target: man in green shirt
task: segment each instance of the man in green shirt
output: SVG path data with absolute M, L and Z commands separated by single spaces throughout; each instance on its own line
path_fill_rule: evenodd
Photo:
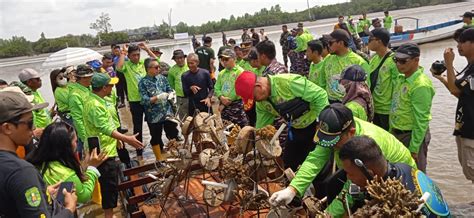
M 392 27 L 393 22 L 393 18 L 390 14 L 389 16 L 389 11 L 388 10 L 384 11 L 385 18 L 384 16 L 383 20 L 383 26 L 389 33 Z
M 256 111 L 257 115 L 256 126 L 257 129 L 273 124 L 276 118 L 280 116 L 286 120 L 288 128 L 288 138 L 284 144 L 285 149 L 283 155 L 283 160 L 285 168 L 290 167 L 294 170 L 303 162 L 309 152 L 314 149 L 314 144 L 310 136 L 315 135 L 317 121 L 316 120 L 321 110 L 328 104 L 327 93 L 321 88 L 308 80 L 302 76 L 294 74 L 287 74 L 269 75 L 265 77 L 257 77 L 254 73 L 248 72 L 243 72 L 237 79 L 235 83 L 235 88 L 236 94 L 243 98 L 244 105 L 244 109 L 250 109 L 256 100 Z
M 323 45 L 321 41 L 319 40 L 313 40 L 307 43 L 308 47 L 306 51 L 306 56 L 309 61 L 311 61 L 308 78 L 310 81 L 318 85 L 317 82 L 317 77 L 319 73 L 321 70 L 323 58 L 322 54 L 323 50 Z
M 39 74 L 36 70 L 29 68 L 24 68 L 20 73 L 18 77 L 20 81 L 31 89 L 34 97 L 32 104 L 41 104 L 45 102 L 45 101 L 41 94 L 38 90 L 42 86 L 42 82 Z M 48 111 L 46 107 L 44 109 L 33 111 L 34 123 L 35 128 L 39 128 L 40 129 L 44 128 L 52 122 L 52 120 Z
M 265 70 L 265 66 L 261 65 L 258 59 L 258 53 L 256 49 L 254 48 L 252 48 L 249 53 L 247 57 L 248 62 L 250 66 L 251 67 L 245 68 L 244 69 L 244 70 L 253 72 L 254 73 L 258 76 L 262 76 L 263 71 Z
M 304 32 L 303 28 L 298 28 L 297 30 L 296 43 L 296 48 L 290 51 L 290 53 L 295 53 L 295 63 L 291 65 L 290 72 L 302 75 L 307 76 L 309 71 L 309 65 L 307 59 L 305 58 L 305 54 L 307 47 L 307 43 L 312 40 L 313 40 L 313 36 L 309 33 Z
M 417 164 L 418 168 L 426 173 L 427 155 L 428 145 L 430 141 L 429 122 L 431 119 L 431 112 L 432 100 L 435 94 L 432 82 L 428 76 L 424 74 L 424 69 L 419 64 L 420 48 L 415 44 L 407 43 L 400 46 L 396 51 L 394 57 L 399 72 L 402 72 L 395 81 L 392 103 L 389 118 L 391 131 L 410 151 Z
M 236 56 L 235 52 L 231 49 L 224 50 L 219 58 L 225 68 L 220 72 L 214 87 L 214 92 L 215 96 L 219 99 L 220 103 L 219 108 L 220 113 L 223 120 L 227 120 L 242 127 L 248 125 L 248 120 L 243 108 L 243 105 L 240 97 L 236 95 L 235 90 L 235 83 L 236 79 L 244 70 L 239 66 L 237 66 L 235 62 Z
M 472 19 L 474 15 L 474 13 L 470 12 L 465 12 L 462 17 L 463 18 L 464 26 L 465 27 L 474 27 L 474 20 Z
M 317 76 L 317 84 L 328 92 L 329 103 L 340 102 L 345 95 L 345 91 L 343 86 L 339 84 L 340 76 L 341 72 L 347 67 L 354 64 L 359 65 L 367 72 L 369 72 L 369 65 L 362 57 L 355 53 L 348 47 L 350 38 L 349 34 L 345 30 L 339 29 L 334 31 L 328 35 L 323 35 L 323 38 L 328 41 L 331 55 L 325 58 L 325 59 L 322 63 L 321 70 Z M 370 81 L 366 81 L 370 84 Z
M 371 22 L 367 17 L 366 12 L 362 13 L 362 18 L 359 18 L 359 21 L 357 25 L 357 30 L 358 34 L 360 37 L 364 37 L 367 36 L 366 31 L 367 29 L 367 32 L 370 27 L 371 23 Z
M 376 52 L 371 58 L 369 63 L 370 69 L 371 91 L 372 93 L 374 104 L 374 118 L 373 123 L 388 131 L 389 129 L 389 115 L 392 98 L 394 80 L 398 77 L 399 73 L 396 65 L 393 59 L 393 54 L 388 47 L 390 36 L 389 31 L 381 27 L 370 31 L 368 46 L 369 50 Z
M 288 187 L 280 191 L 274 193 L 269 200 L 271 204 L 277 205 L 282 203 L 287 204 L 297 195 L 302 197 L 306 190 L 316 177 L 319 182 L 326 178 L 321 178 L 320 174 L 324 174 L 323 169 L 329 169 L 324 165 L 332 163 L 331 156 L 334 155 L 334 160 L 339 169 L 343 168 L 342 162 L 339 158 L 339 151 L 345 143 L 355 136 L 360 136 L 364 135 L 374 139 L 377 143 L 386 159 L 390 162 L 397 162 L 404 163 L 416 169 L 416 164 L 410 154 L 409 150 L 391 134 L 380 128 L 372 124 L 353 117 L 351 110 L 342 104 L 336 103 L 328 106 L 319 114 L 319 130 L 315 136 L 315 140 L 317 144 L 316 148 L 310 153 L 298 171 Z M 333 199 L 326 211 L 333 217 L 341 217 L 345 211 L 342 202 L 337 199 Z M 332 184 L 329 191 L 334 192 L 336 188 L 341 189 L 343 184 Z M 316 188 L 317 196 L 321 196 L 320 193 L 326 191 Z M 347 201 L 352 202 L 350 198 Z M 346 185 L 349 182 L 345 181 Z
M 156 58 L 159 62 L 159 58 L 143 43 L 139 43 L 138 45 L 130 44 L 128 47 L 124 46 L 118 62 L 116 68 L 118 72 L 122 72 L 126 79 L 127 89 L 130 111 L 132 115 L 133 127 L 133 133 L 136 134 L 138 133 L 138 140 L 142 142 L 142 131 L 143 123 L 144 107 L 140 104 L 141 98 L 138 89 L 138 83 L 146 74 L 144 66 L 144 61 L 140 59 L 140 50 L 144 49 L 151 58 Z M 143 154 L 143 150 L 137 150 L 137 157 L 141 158 Z M 125 60 L 125 54 L 126 56 L 128 51 L 128 60 Z
M 186 63 L 186 59 L 187 55 L 184 54 L 183 50 L 178 49 L 173 52 L 172 59 L 177 63 L 172 66 L 169 70 L 167 78 L 170 85 L 173 90 L 175 90 L 177 98 L 178 114 L 180 119 L 184 119 L 187 115 L 188 111 L 188 100 L 185 96 L 182 87 L 181 77 L 184 73 L 188 71 L 189 69 Z
M 98 139 L 101 153 L 106 153 L 108 158 L 107 160 L 97 167 L 101 175 L 99 182 L 101 186 L 102 204 L 105 217 L 113 217 L 113 208 L 117 207 L 118 189 L 118 166 L 115 158 L 118 156 L 116 148 L 125 146 L 118 141 L 122 141 L 138 149 L 142 149 L 143 145 L 140 141 L 136 139 L 137 134 L 129 136 L 120 133 L 116 130 L 117 126 L 113 117 L 115 112 L 107 108 L 114 107 L 110 102 L 105 100 L 105 96 L 110 96 L 114 85 L 118 82 L 118 78 L 111 79 L 108 74 L 96 73 L 92 76 L 91 83 L 92 91 L 88 97 L 82 96 L 87 99 L 84 106 L 83 116 L 84 118 L 84 125 L 87 139 L 92 138 L 97 137 Z M 88 146 L 89 148 L 88 141 L 86 140 Z

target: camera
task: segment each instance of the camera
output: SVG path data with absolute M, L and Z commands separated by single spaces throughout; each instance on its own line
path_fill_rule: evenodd
M 436 60 L 436 61 L 432 63 L 430 70 L 433 74 L 437 75 L 441 75 L 444 71 L 446 71 L 445 63 L 444 61 Z

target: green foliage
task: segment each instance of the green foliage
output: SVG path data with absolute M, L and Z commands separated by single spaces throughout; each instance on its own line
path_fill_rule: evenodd
M 33 53 L 31 47 L 31 43 L 28 41 L 23 37 L 13 36 L 12 39 L 1 40 L 0 43 L 0 58 L 15 57 L 17 56 L 30 55 Z

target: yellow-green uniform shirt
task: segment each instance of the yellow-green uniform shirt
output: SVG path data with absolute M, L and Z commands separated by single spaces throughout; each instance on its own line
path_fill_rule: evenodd
M 126 60 L 123 65 L 122 68 L 118 68 L 117 71 L 122 72 L 124 75 L 126 80 L 128 100 L 131 102 L 140 102 L 141 98 L 141 97 L 138 90 L 138 82 L 146 75 L 146 71 L 144 65 L 144 61 L 140 60 L 135 64 L 129 60 Z
M 60 112 L 64 112 L 69 111 L 69 105 L 68 107 L 69 97 L 69 88 L 68 86 L 60 87 L 59 86 L 55 89 L 54 94 L 54 96 L 56 103 L 58 107 L 58 111 Z
M 327 56 L 322 63 L 320 72 L 317 76 L 317 84 L 321 87 L 326 90 L 328 94 L 328 98 L 331 100 L 336 100 L 341 101 L 345 94 L 345 90 L 342 85 L 339 84 L 340 76 L 341 72 L 347 67 L 354 64 L 360 65 L 366 72 L 369 72 L 369 65 L 362 57 L 355 53 L 350 50 L 348 53 L 343 56 L 333 55 Z M 368 75 L 367 79 L 367 83 L 370 87 L 370 78 Z
M 389 114 L 392 100 L 393 84 L 396 79 L 400 73 L 399 72 L 395 63 L 392 58 L 393 54 L 388 57 L 380 68 L 378 76 L 374 90 L 372 93 L 374 104 L 374 112 L 378 114 L 382 114 L 387 115 Z M 378 66 L 383 58 L 376 54 L 370 59 L 369 65 L 371 74 Z
M 317 77 L 320 72 L 323 65 L 322 64 L 323 60 L 322 59 L 319 63 L 315 64 L 312 61 L 310 65 L 308 79 L 312 82 L 319 86 L 319 84 L 317 82 Z
M 250 62 L 246 60 L 239 62 L 239 66 L 243 68 L 245 72 L 246 71 L 249 71 L 254 73 L 258 76 L 262 76 L 263 71 L 265 70 L 265 66 L 262 66 L 259 68 L 258 69 L 251 66 Z
M 292 127 L 298 129 L 305 128 L 315 121 L 324 107 L 329 104 L 328 102 L 327 93 L 320 87 L 311 82 L 304 77 L 296 74 L 279 74 L 268 76 L 271 88 L 271 93 L 268 100 L 262 101 L 256 103 L 256 111 L 257 117 L 256 124 L 256 128 L 261 128 L 267 125 L 272 125 L 274 121 L 279 115 L 271 103 L 276 105 L 296 98 L 300 98 L 309 103 L 310 111 L 307 112 L 300 117 L 292 121 Z M 268 101 L 272 101 L 272 103 Z
M 100 151 L 106 153 L 108 157 L 113 157 L 117 156 L 117 148 L 116 150 L 117 140 L 111 137 L 113 131 L 117 128 L 113 117 L 113 113 L 111 109 L 109 109 L 111 103 L 91 92 L 84 106 L 84 110 L 83 114 L 84 118 L 84 124 L 86 132 L 86 138 L 93 137 L 99 137 Z M 85 142 L 85 148 L 88 148 L 87 139 Z
M 407 78 L 402 74 L 396 79 L 394 90 L 391 110 L 389 115 L 390 129 L 407 130 L 411 130 L 411 139 L 409 149 L 412 153 L 418 153 L 420 146 L 423 141 L 431 119 L 431 110 L 432 100 L 435 94 L 435 91 L 433 87 L 432 82 L 424 72 L 423 67 L 419 67 L 417 71 Z
M 367 121 L 368 119 L 367 113 L 363 106 L 358 103 L 355 101 L 352 101 L 348 102 L 344 105 L 347 107 L 352 111 L 354 117 L 356 117 L 362 120 Z
M 391 16 L 386 16 L 383 18 L 383 22 L 384 28 L 388 30 L 389 32 L 391 28 L 393 23 L 393 17 Z
M 360 19 L 357 25 L 357 32 L 359 33 L 364 32 L 365 28 L 370 28 L 371 24 L 371 21 L 368 19 L 362 19 L 361 21 Z
M 236 66 L 230 70 L 226 68 L 220 71 L 214 87 L 214 92 L 215 96 L 219 97 L 222 96 L 230 98 L 231 101 L 234 101 L 240 99 L 240 97 L 236 95 L 235 90 L 235 84 L 236 78 L 244 71 L 241 66 Z
M 69 95 L 68 107 L 69 105 L 70 114 L 73 120 L 73 123 L 78 135 L 78 138 L 83 142 L 85 142 L 86 138 L 84 123 L 83 111 L 84 105 L 86 100 L 89 95 L 90 91 L 88 87 L 85 87 L 78 83 L 73 83 L 69 85 L 70 90 Z
M 294 49 L 297 53 L 298 52 L 306 51 L 307 47 L 307 43 L 312 40 L 313 40 L 313 36 L 309 33 L 304 33 L 296 37 L 296 43 L 297 47 Z
M 169 69 L 167 78 L 170 85 L 173 90 L 175 90 L 177 96 L 180 97 L 184 97 L 184 93 L 182 87 L 181 77 L 185 72 L 189 70 L 189 69 L 186 63 L 183 67 L 180 67 L 176 64 Z
M 52 121 L 47 108 L 46 108 L 34 111 L 33 112 L 33 116 L 34 126 L 37 128 L 44 128 L 49 125 Z M 38 91 L 34 91 L 33 94 L 34 97 L 33 102 L 35 104 L 40 104 L 45 102 L 44 98 L 42 96 Z
M 463 28 L 464 27 L 474 27 L 474 20 L 472 20 L 471 24 L 464 24 Z
M 74 170 L 65 166 L 58 161 L 53 161 L 49 163 L 48 168 L 44 171 L 43 178 L 44 182 L 48 185 L 53 185 L 59 182 L 73 182 L 77 198 L 78 203 L 86 203 L 91 200 L 96 181 L 99 179 L 97 175 L 93 170 L 88 170 L 84 173 L 87 177 L 86 181 L 82 182 Z M 38 171 L 43 172 L 44 165 Z

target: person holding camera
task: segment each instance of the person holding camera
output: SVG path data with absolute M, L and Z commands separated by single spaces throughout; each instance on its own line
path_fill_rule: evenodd
M 463 169 L 463 172 L 466 178 L 474 183 L 474 167 L 470 163 L 474 161 L 474 76 L 474 28 L 470 28 L 462 31 L 458 38 L 456 38 L 458 51 L 460 55 L 465 57 L 468 63 L 468 64 L 458 75 L 456 79 L 455 69 L 454 71 L 453 63 L 455 55 L 452 48 L 447 48 L 444 52 L 444 65 L 447 72 L 445 77 L 441 75 L 444 71 L 443 67 L 439 67 L 433 66 L 432 69 L 433 76 L 443 83 L 453 96 L 459 99 L 456 110 L 456 114 L 454 134 L 458 150 L 458 155 L 459 161 Z

